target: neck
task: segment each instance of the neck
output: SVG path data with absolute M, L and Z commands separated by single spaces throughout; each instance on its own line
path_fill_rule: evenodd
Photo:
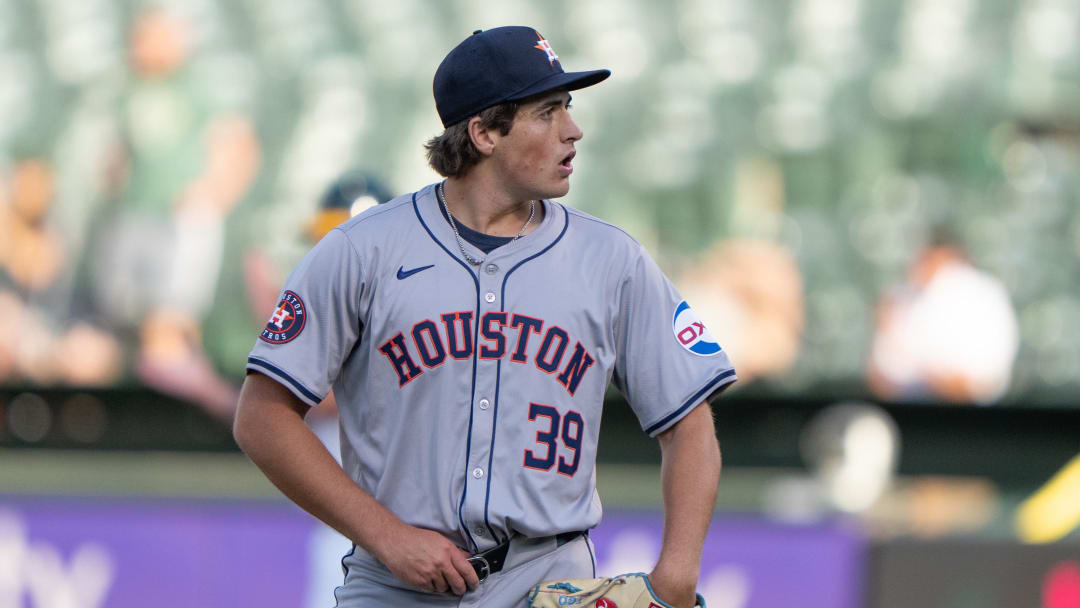
M 526 199 L 517 199 L 501 189 L 492 187 L 490 183 L 470 174 L 464 177 L 448 178 L 443 185 L 443 193 L 450 212 L 456 220 L 479 232 L 494 236 L 514 237 L 518 235 L 529 216 L 532 206 L 535 205 L 534 221 L 527 227 L 526 234 L 541 222 L 544 207 L 538 201 Z

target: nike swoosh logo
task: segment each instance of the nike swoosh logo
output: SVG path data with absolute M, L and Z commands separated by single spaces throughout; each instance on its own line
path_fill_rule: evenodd
M 399 267 L 397 271 L 397 279 L 402 280 L 417 273 L 422 271 L 433 267 L 435 265 L 428 265 L 408 270 L 404 270 L 403 266 Z

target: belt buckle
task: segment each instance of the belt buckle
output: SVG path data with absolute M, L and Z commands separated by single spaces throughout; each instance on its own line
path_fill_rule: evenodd
M 490 566 L 486 558 L 480 555 L 475 555 L 466 559 L 472 566 L 478 577 L 480 583 L 483 583 L 487 579 L 490 574 Z

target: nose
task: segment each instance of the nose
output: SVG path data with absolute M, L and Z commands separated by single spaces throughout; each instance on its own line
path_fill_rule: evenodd
M 571 142 L 575 142 L 583 138 L 583 133 L 569 113 L 565 113 L 565 123 L 563 127 L 563 133 L 564 141 Z

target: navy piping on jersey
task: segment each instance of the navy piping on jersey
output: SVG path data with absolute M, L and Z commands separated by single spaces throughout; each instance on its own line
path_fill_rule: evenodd
M 269 362 L 253 357 L 248 357 L 248 364 L 263 368 L 265 370 L 273 373 L 289 383 L 294 389 L 315 405 L 321 402 L 321 398 L 287 373 Z
M 488 474 L 487 479 L 485 501 L 485 525 L 497 544 L 502 544 L 503 540 L 501 536 L 495 531 L 488 520 L 487 511 L 490 488 L 493 451 L 489 451 Z M 499 389 L 498 379 L 500 360 L 497 365 L 496 385 L 494 395 L 494 400 L 492 430 L 492 445 L 494 445 L 498 407 L 497 408 Z M 477 322 L 474 344 L 478 346 L 474 349 L 477 354 L 480 350 L 478 344 L 480 323 Z M 504 540 L 509 541 L 509 536 Z
M 490 501 L 490 486 L 493 473 L 493 455 L 495 448 L 495 422 L 497 418 L 499 403 L 499 390 L 501 374 L 501 358 L 497 363 L 496 387 L 493 416 L 491 444 L 489 450 L 488 479 L 486 490 L 484 514 L 486 523 L 490 529 L 488 510 Z M 524 264 L 546 253 L 562 239 L 568 228 L 570 215 L 563 209 L 565 218 L 563 228 L 557 237 L 546 247 L 537 253 L 522 260 L 508 270 L 504 277 L 500 295 L 501 303 L 500 311 L 505 313 L 506 293 L 506 285 L 509 277 L 513 272 Z
M 592 542 L 587 531 L 586 531 L 585 535 L 585 540 L 590 556 L 592 564 L 592 569 L 593 573 L 591 577 L 596 578 L 596 560 L 595 555 L 593 551 Z
M 497 429 L 497 420 L 500 389 L 501 365 L 501 358 L 496 363 L 497 368 L 496 373 L 496 385 L 494 393 L 494 402 L 492 418 L 492 430 L 491 445 L 489 450 L 488 477 L 485 493 L 485 504 L 484 508 L 485 524 L 495 537 L 497 542 L 502 542 L 491 527 L 488 514 L 490 498 L 490 486 L 492 477 L 493 457 L 495 440 L 495 436 Z M 504 307 L 499 310 L 505 313 Z
M 673 412 L 656 423 L 647 428 L 645 432 L 650 435 L 655 431 L 665 426 L 666 424 L 689 408 L 693 407 L 715 387 L 724 380 L 730 379 L 734 380 L 735 373 L 735 369 L 729 369 L 715 377 L 686 401 L 683 405 Z
M 473 420 L 473 409 L 472 405 L 475 399 L 475 392 L 477 368 L 477 355 L 480 348 L 474 348 L 473 359 L 473 370 L 471 392 L 469 403 L 469 421 L 466 445 L 464 485 L 458 509 L 459 521 L 466 536 L 474 551 L 479 551 L 479 547 L 473 538 L 469 526 L 464 522 L 463 509 L 467 494 L 469 458 L 471 454 L 471 439 Z M 469 266 L 452 253 L 433 233 L 427 225 L 420 212 L 416 201 L 418 192 L 413 192 L 412 197 L 412 204 L 416 215 L 421 225 L 436 244 L 446 252 L 448 256 L 461 265 L 474 281 L 477 297 L 474 315 L 478 320 L 480 312 L 480 290 L 478 278 Z
M 354 554 L 357 546 L 354 543 L 348 552 L 341 559 L 341 565 L 343 573 L 343 581 L 342 585 L 335 588 L 334 593 L 335 604 L 334 608 L 338 608 L 340 602 L 338 595 L 339 591 L 344 588 L 347 578 L 349 570 L 345 562 L 346 559 Z

